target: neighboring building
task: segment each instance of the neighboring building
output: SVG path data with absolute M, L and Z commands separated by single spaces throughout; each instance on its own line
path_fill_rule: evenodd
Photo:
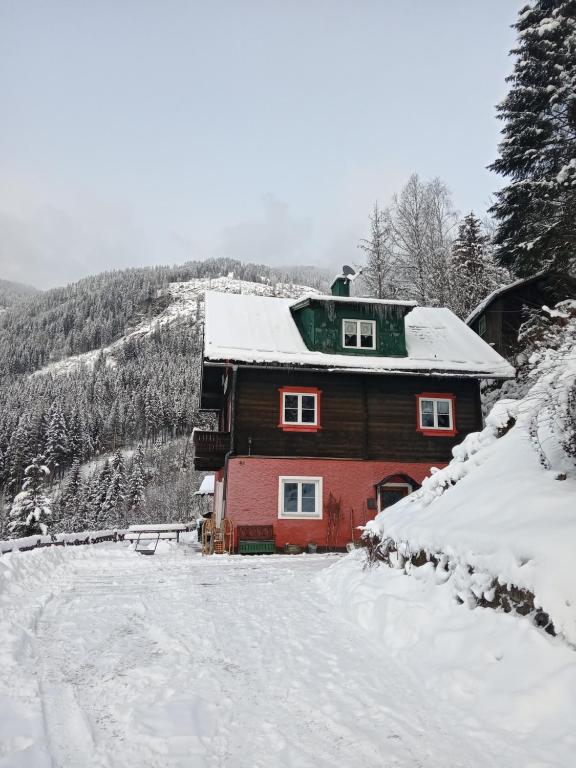
M 449 310 L 418 307 L 413 303 L 348 297 L 349 279 L 340 275 L 332 286 L 333 296 L 314 295 L 298 300 L 211 293 L 206 294 L 206 318 L 200 407 L 218 412 L 219 432 L 194 431 L 195 469 L 217 471 L 214 504 L 216 522 L 226 516 L 237 526 L 259 526 L 269 531 L 272 525 L 277 548 L 282 548 L 286 543 L 341 548 L 359 535 L 356 527 L 419 486 L 431 467 L 448 463 L 452 449 L 468 433 L 482 428 L 479 379 L 513 377 L 514 369 Z
M 545 305 L 552 307 L 559 301 L 576 297 L 576 279 L 565 275 L 549 271 L 545 271 L 526 279 L 522 279 L 494 291 L 468 316 L 466 322 L 478 335 L 508 360 L 513 361 L 518 349 L 518 333 L 530 310 L 538 310 Z

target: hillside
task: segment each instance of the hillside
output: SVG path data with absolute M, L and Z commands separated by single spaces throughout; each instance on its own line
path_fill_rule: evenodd
M 77 355 L 71 355 L 35 371 L 34 376 L 49 373 L 64 373 L 75 370 L 84 365 L 92 368 L 99 358 L 105 358 L 107 365 L 116 365 L 126 347 L 168 328 L 175 329 L 195 326 L 198 319 L 202 320 L 204 297 L 206 291 L 298 298 L 304 293 L 314 291 L 312 287 L 288 283 L 254 282 L 235 278 L 231 276 L 212 277 L 169 283 L 166 289 L 159 293 L 157 307 L 162 310 L 154 316 L 142 319 L 119 339 L 107 346 Z
M 8 308 L 20 302 L 24 301 L 40 293 L 37 289 L 31 286 L 16 282 L 0 279 L 0 313 Z
M 122 523 L 130 510 L 124 507 L 130 483 L 134 484 L 130 520 L 147 518 L 145 495 L 157 516 L 190 513 L 191 493 L 198 485 L 192 473 L 184 483 L 182 473 L 191 473 L 187 440 L 194 426 L 208 426 L 210 417 L 197 411 L 199 356 L 204 292 L 211 290 L 297 297 L 315 288 L 283 280 L 290 274 L 252 265 L 215 261 L 174 268 L 142 269 L 100 275 L 32 298 L 30 302 L 6 311 L 0 324 L 0 497 L 4 499 L 4 513 L 0 510 L 0 531 L 6 525 L 6 507 L 21 487 L 24 469 L 35 455 L 44 454 L 53 469 L 54 492 L 57 498 L 53 530 Z M 318 287 L 325 288 L 325 274 L 310 268 L 295 268 L 294 275 L 307 274 Z M 142 444 L 142 453 L 136 462 L 134 450 Z M 121 474 L 114 491 L 113 473 Z M 216 271 L 233 266 L 223 277 Z M 82 465 L 94 468 L 88 477 Z M 102 457 L 98 464 L 89 464 L 96 457 Z M 171 482 L 175 493 L 166 490 Z M 187 486 L 189 493 L 177 491 Z
M 307 285 L 313 288 L 324 288 L 329 278 L 328 271 L 310 267 L 272 268 L 262 265 L 246 264 L 223 258 L 187 263 L 181 266 L 169 267 L 150 267 L 102 273 L 63 287 L 37 294 L 24 304 L 11 307 L 0 319 L 0 381 L 10 376 L 34 371 L 52 362 L 105 347 L 120 339 L 143 322 L 148 322 L 167 308 L 171 301 L 170 284 L 199 279 L 213 279 L 225 275 L 262 286 L 291 283 Z

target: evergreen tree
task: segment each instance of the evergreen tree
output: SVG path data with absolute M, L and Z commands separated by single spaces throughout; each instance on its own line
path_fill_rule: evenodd
M 508 184 L 496 193 L 496 201 L 491 210 L 499 222 L 495 239 L 498 260 L 520 276 L 527 276 L 547 266 L 562 270 L 574 267 L 576 260 L 576 0 L 536 0 L 521 11 L 515 26 L 518 33 L 518 45 L 512 52 L 516 57 L 513 74 L 509 77 L 510 91 L 498 108 L 498 117 L 505 122 L 498 158 L 490 168 L 509 179 Z
M 490 239 L 483 229 L 481 221 L 471 212 L 460 222 L 457 237 L 453 244 L 451 266 L 451 279 L 452 289 L 451 308 L 464 320 L 476 306 L 497 287 L 507 282 L 507 272 L 496 264 L 491 253 Z
M 22 416 L 10 439 L 5 460 L 7 467 L 7 483 L 6 488 L 8 497 L 13 499 L 21 488 L 24 476 L 24 470 L 33 457 L 31 450 L 31 443 L 29 427 L 29 422 L 27 416 Z
M 145 502 L 144 454 L 142 445 L 139 445 L 137 452 L 134 457 L 131 465 L 127 488 L 126 501 L 126 506 L 129 519 L 130 522 L 137 520 L 143 509 Z
M 78 491 L 76 512 L 70 522 L 74 531 L 84 531 L 92 528 L 91 523 L 91 501 L 92 495 L 91 493 L 92 487 L 89 480 L 80 483 Z
M 52 416 L 48 427 L 45 452 L 46 460 L 54 477 L 62 477 L 68 461 L 69 455 L 69 445 L 67 424 L 59 404 L 53 408 Z
M 62 519 L 63 528 L 68 531 L 72 531 L 76 530 L 76 519 L 78 515 L 78 508 L 82 483 L 80 469 L 80 461 L 77 457 L 73 462 L 67 477 L 65 486 L 59 500 L 60 515 Z
M 45 535 L 47 531 L 47 526 L 51 517 L 51 501 L 45 492 L 46 482 L 50 473 L 49 469 L 44 463 L 44 456 L 37 456 L 25 470 L 25 477 L 22 490 L 14 499 L 11 510 L 9 528 L 14 537 L 24 537 L 38 534 Z
M 126 487 L 124 463 L 121 453 L 117 451 L 112 461 L 111 474 L 110 480 L 102 508 L 102 516 L 105 525 L 120 528 L 124 521 L 123 515 Z
M 367 254 L 367 262 L 362 271 L 362 278 L 370 294 L 378 299 L 393 298 L 396 294 L 395 287 L 391 279 L 394 266 L 394 255 L 391 232 L 391 226 L 387 213 L 379 209 L 377 201 L 369 218 L 370 224 L 370 236 L 361 240 L 358 247 Z
M 89 527 L 95 530 L 106 527 L 108 522 L 106 500 L 112 477 L 112 469 L 107 458 L 99 474 L 95 472 L 87 489 L 87 503 Z
M 85 420 L 82 415 L 79 408 L 76 405 L 69 423 L 69 451 L 71 457 L 80 459 L 82 461 L 86 460 L 90 456 L 92 452 L 89 435 L 87 431 Z

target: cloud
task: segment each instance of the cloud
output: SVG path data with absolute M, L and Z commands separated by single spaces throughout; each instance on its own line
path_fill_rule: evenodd
M 147 260 L 147 248 L 145 239 L 125 213 L 107 206 L 94 206 L 71 209 L 43 204 L 26 206 L 18 210 L 10 210 L 0 203 L 0 277 L 30 284 L 43 289 L 66 283 L 104 270 L 144 264 Z
M 218 250 L 220 255 L 244 261 L 274 265 L 309 263 L 315 263 L 312 241 L 313 227 L 311 218 L 297 218 L 291 215 L 288 204 L 269 193 L 262 198 L 263 211 L 261 216 L 226 227 L 222 231 L 221 244 Z

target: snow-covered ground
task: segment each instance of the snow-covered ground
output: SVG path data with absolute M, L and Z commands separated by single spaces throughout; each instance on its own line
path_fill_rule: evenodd
M 119 543 L 88 547 L 45 550 L 4 555 L 0 562 L 0 765 L 12 768 L 145 768 L 149 767 L 312 768 L 397 766 L 409 768 L 567 768 L 574 763 L 576 658 L 570 649 L 519 619 L 488 611 L 471 611 L 438 592 L 427 602 L 429 587 L 383 567 L 366 574 L 355 559 L 325 556 L 200 557 L 192 547 L 168 545 L 154 557 L 140 557 Z
M 158 328 L 183 322 L 195 323 L 199 312 L 202 316 L 204 296 L 207 291 L 266 296 L 277 296 L 285 298 L 298 298 L 305 294 L 316 293 L 314 288 L 293 284 L 277 283 L 273 285 L 265 282 L 259 283 L 236 279 L 231 276 L 214 278 L 198 278 L 183 282 L 170 283 L 168 290 L 170 299 L 167 307 L 155 317 L 141 322 L 120 339 L 107 347 L 82 354 L 68 357 L 52 363 L 37 371 L 31 375 L 54 374 L 64 374 L 75 370 L 82 366 L 92 367 L 100 354 L 105 353 L 107 365 L 115 365 L 114 353 L 130 338 L 136 338 L 148 335 Z

